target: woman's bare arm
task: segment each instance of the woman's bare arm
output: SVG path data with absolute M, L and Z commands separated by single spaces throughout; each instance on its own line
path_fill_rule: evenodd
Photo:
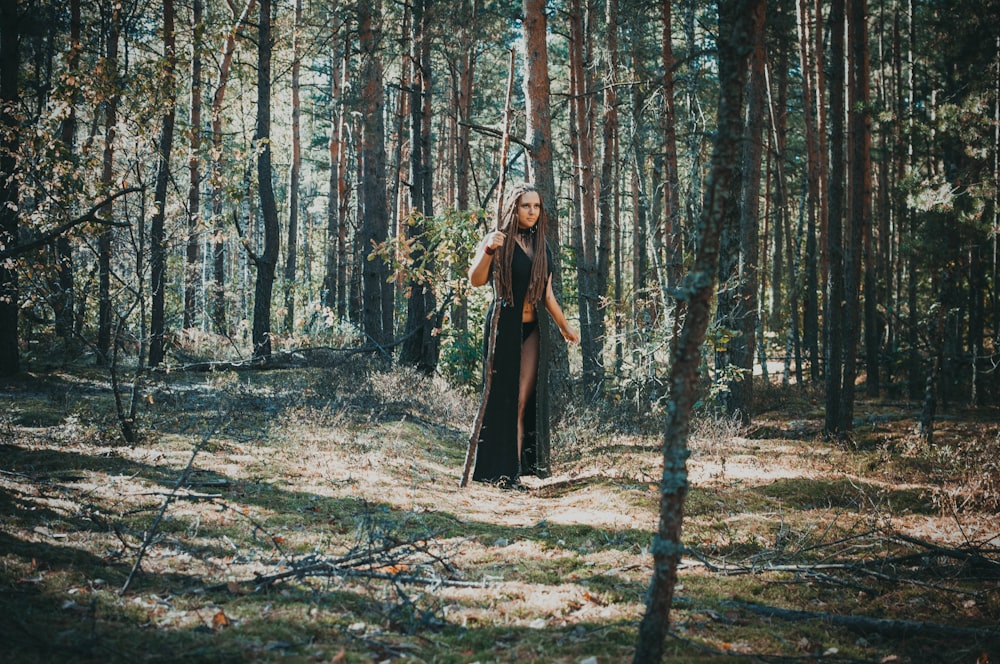
M 505 238 L 505 234 L 499 231 L 493 231 L 485 236 L 478 249 L 475 255 L 468 271 L 468 276 L 472 286 L 477 287 L 485 285 L 489 279 L 490 269 L 493 257 L 493 252 L 504 244 Z
M 571 327 L 554 295 L 552 288 L 552 281 L 550 275 L 546 289 L 545 304 L 547 310 L 552 317 L 564 339 L 572 343 L 578 343 L 580 340 L 579 334 Z

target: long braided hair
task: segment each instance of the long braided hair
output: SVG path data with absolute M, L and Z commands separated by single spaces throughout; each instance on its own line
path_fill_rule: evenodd
M 521 197 L 524 193 L 533 192 L 538 193 L 541 204 L 540 213 L 532 234 L 533 252 L 531 273 L 525 301 L 536 304 L 544 297 L 547 284 L 548 270 L 546 244 L 547 215 L 540 191 L 533 183 L 522 182 L 512 186 L 505 198 L 497 228 L 509 238 L 498 250 L 494 258 L 493 275 L 498 296 L 505 304 L 512 305 L 514 301 L 512 290 L 512 261 L 516 243 L 515 235 L 518 231 L 517 212 Z

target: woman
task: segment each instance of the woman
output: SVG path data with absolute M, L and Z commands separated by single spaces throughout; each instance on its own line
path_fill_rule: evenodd
M 521 475 L 535 474 L 535 397 L 539 352 L 538 306 L 543 303 L 565 339 L 575 343 L 580 337 L 570 326 L 552 291 L 552 256 L 545 240 L 547 218 L 539 191 L 533 184 L 523 183 L 513 187 L 504 203 L 498 230 L 488 233 L 480 244 L 468 272 L 471 285 L 478 287 L 494 280 L 495 296 L 488 312 L 484 345 L 485 360 L 491 319 L 499 299 L 500 304 L 493 363 L 493 376 L 477 449 L 474 480 L 499 483 L 503 486 L 516 486 Z

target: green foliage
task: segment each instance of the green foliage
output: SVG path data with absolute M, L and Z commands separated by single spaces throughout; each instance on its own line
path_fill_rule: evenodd
M 410 298 L 412 287 L 431 287 L 439 306 L 448 307 L 442 327 L 436 332 L 442 336 L 441 356 L 439 367 L 445 375 L 464 385 L 471 385 L 476 377 L 474 369 L 478 362 L 481 346 L 481 334 L 476 325 L 465 329 L 454 326 L 455 310 L 485 297 L 480 291 L 476 296 L 468 281 L 467 270 L 486 223 L 486 212 L 481 209 L 464 211 L 449 209 L 430 218 L 413 212 L 406 221 L 407 234 L 390 239 L 377 245 L 369 255 L 369 260 L 377 257 L 387 262 L 392 272 L 391 278 L 405 285 L 404 298 Z M 477 311 L 485 307 L 476 306 Z

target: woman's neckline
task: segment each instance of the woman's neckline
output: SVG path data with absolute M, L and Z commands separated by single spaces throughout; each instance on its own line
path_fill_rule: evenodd
M 516 248 L 520 249 L 523 254 L 529 259 L 533 259 L 534 249 L 530 254 L 520 241 L 515 240 Z

